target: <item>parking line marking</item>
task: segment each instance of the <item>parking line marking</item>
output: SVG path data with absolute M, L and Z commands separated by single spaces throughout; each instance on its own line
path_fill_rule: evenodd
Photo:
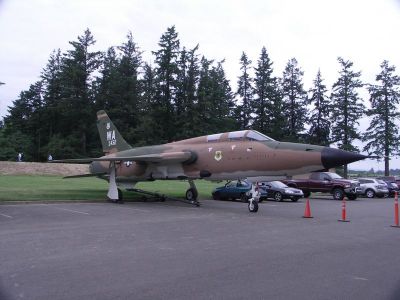
M 53 208 L 66 211 L 77 213 L 82 214 L 89 215 L 89 213 L 79 211 L 73 210 L 68 209 L 64 208 L 53 207 Z
M 359 277 L 353 277 L 354 280 L 368 281 L 368 279 L 367 278 Z
M 136 208 L 131 208 L 129 209 L 141 212 L 149 212 L 149 210 L 145 210 Z
M 14 217 L 4 214 L 0 213 L 0 215 L 8 218 L 12 218 Z

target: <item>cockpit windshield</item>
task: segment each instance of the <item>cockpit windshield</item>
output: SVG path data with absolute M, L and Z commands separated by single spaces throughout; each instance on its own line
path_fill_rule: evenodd
M 237 140 L 258 141 L 274 141 L 273 139 L 257 131 L 253 130 L 244 130 L 240 131 L 236 131 L 230 132 L 228 134 L 228 139 L 231 140 Z M 214 142 L 220 140 L 223 134 L 221 132 L 220 134 L 216 134 L 210 135 L 207 136 L 207 141 L 210 142 Z
M 260 132 L 254 130 L 250 130 L 246 136 L 248 140 L 265 141 L 274 141 L 273 139 L 265 135 L 260 133 Z
M 245 130 L 241 131 L 237 131 L 231 132 L 228 133 L 228 138 L 231 140 L 243 139 L 247 131 Z

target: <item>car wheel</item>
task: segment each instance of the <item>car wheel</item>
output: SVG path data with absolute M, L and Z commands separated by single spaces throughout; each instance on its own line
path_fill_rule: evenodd
M 375 196 L 375 192 L 371 189 L 367 189 L 369 190 L 366 190 L 365 194 L 367 198 L 374 198 Z
M 294 202 L 297 202 L 300 198 L 299 197 L 295 197 L 291 199 L 293 203 Z
M 249 211 L 254 213 L 258 211 L 258 202 L 256 201 L 249 201 L 248 206 Z
M 310 197 L 311 193 L 308 191 L 303 191 L 304 197 L 306 198 Z
M 258 202 L 260 203 L 264 201 L 264 199 L 260 197 Z
M 274 195 L 274 198 L 276 202 L 281 202 L 283 198 L 282 193 L 278 192 L 277 191 Z
M 335 188 L 333 191 L 333 198 L 336 200 L 343 200 L 344 196 L 344 191 L 340 188 Z
M 248 197 L 245 193 L 241 193 L 240 196 L 240 200 L 243 202 L 247 202 L 248 201 Z
M 219 193 L 215 193 L 212 195 L 214 200 L 220 200 L 220 194 Z

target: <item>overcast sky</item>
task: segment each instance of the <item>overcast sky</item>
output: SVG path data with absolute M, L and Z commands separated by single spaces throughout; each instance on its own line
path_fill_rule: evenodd
M 228 78 L 234 88 L 239 74 L 239 57 L 244 50 L 253 62 L 257 61 L 261 48 L 265 45 L 274 65 L 275 75 L 280 77 L 288 60 L 295 56 L 304 72 L 304 86 L 308 91 L 319 68 L 329 90 L 338 76 L 339 67 L 337 56 L 353 61 L 355 71 L 361 70 L 363 82 L 372 83 L 380 70 L 379 66 L 385 58 L 400 71 L 400 0 L 301 0 L 219 0 L 84 0 L 59 1 L 55 0 L 0 0 L 0 82 L 7 83 L 0 86 L 0 117 L 7 115 L 7 108 L 18 96 L 20 92 L 39 79 L 40 74 L 53 50 L 59 48 L 64 52 L 70 48 L 68 42 L 74 40 L 89 27 L 97 41 L 95 50 L 105 50 L 110 46 L 119 45 L 124 41 L 129 30 L 144 53 L 144 60 L 151 62 L 151 51 L 156 50 L 159 39 L 168 27 L 175 25 L 182 45 L 188 48 L 200 44 L 199 52 L 208 58 L 218 60 L 226 59 L 225 66 Z M 351 168 L 367 168 L 384 169 L 383 163 L 366 161 L 352 164 Z M 400 160 L 393 160 L 390 166 L 400 168 Z M 368 120 L 361 120 L 361 128 L 368 126 Z M 368 106 L 367 93 L 362 93 Z

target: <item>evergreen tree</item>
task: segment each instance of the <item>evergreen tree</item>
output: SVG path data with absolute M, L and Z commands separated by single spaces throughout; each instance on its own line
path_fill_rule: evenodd
M 21 92 L 19 98 L 13 102 L 13 106 L 9 107 L 9 114 L 5 119 L 5 125 L 4 133 L 6 137 L 15 137 L 15 135 L 22 138 L 15 139 L 15 143 L 26 138 L 28 142 L 15 145 L 15 149 L 18 149 L 18 152 L 24 152 L 26 160 L 40 160 L 42 142 L 41 138 L 43 134 L 42 125 L 42 119 L 43 113 L 42 109 L 43 103 L 42 86 L 42 82 L 38 81 L 30 86 L 29 90 Z
M 196 135 L 204 135 L 209 133 L 212 127 L 211 123 L 212 119 L 212 111 L 213 95 L 212 90 L 213 84 L 210 72 L 211 66 L 213 62 L 207 59 L 203 56 L 200 63 L 200 68 L 199 83 L 197 91 L 197 96 L 198 100 L 196 108 L 197 108 L 197 113 L 194 117 L 194 122 L 198 125 L 196 129 Z
M 93 72 L 96 71 L 100 64 L 101 52 L 90 52 L 89 48 L 95 44 L 94 38 L 88 28 L 82 36 L 78 36 L 78 41 L 69 42 L 73 49 L 66 52 L 62 59 L 62 71 L 61 76 L 63 83 L 62 95 L 63 101 L 63 106 L 61 110 L 63 114 L 62 119 L 63 124 L 61 125 L 64 130 L 64 134 L 70 135 L 70 142 L 74 144 L 80 144 L 80 155 L 87 156 L 88 145 L 91 141 L 87 139 L 99 139 L 95 133 L 95 113 L 93 103 L 94 103 L 92 85 L 93 78 L 92 77 Z
M 135 129 L 138 125 L 140 96 L 141 93 L 139 81 L 139 70 L 142 64 L 141 52 L 137 44 L 135 43 L 131 32 L 129 32 L 125 43 L 118 47 L 122 54 L 118 69 L 120 81 L 118 86 L 121 96 L 119 103 L 119 112 L 118 110 L 119 121 L 116 125 L 124 135 L 125 139 L 133 144 L 136 142 L 137 137 L 135 133 Z
M 100 76 L 96 80 L 96 97 L 95 95 L 96 103 L 96 110 L 105 110 L 109 113 L 118 115 L 118 111 L 114 111 L 115 108 L 119 110 L 119 106 L 122 104 L 121 97 L 120 82 L 121 78 L 119 70 L 120 59 L 119 59 L 114 47 L 110 47 L 104 55 L 101 63 L 100 70 Z
M 274 100 L 271 104 L 270 125 L 270 129 L 266 132 L 271 138 L 279 140 L 285 139 L 286 129 L 286 123 L 285 118 L 283 113 L 284 111 L 284 106 L 282 96 L 282 92 L 280 89 L 279 82 L 278 80 L 273 84 L 276 85 L 274 89 L 277 93 Z
M 305 90 L 303 88 L 303 77 L 304 73 L 298 65 L 297 59 L 293 58 L 288 61 L 283 74 L 281 85 L 281 89 L 283 100 L 284 115 L 287 123 L 285 127 L 286 135 L 286 140 L 297 142 L 301 140 L 301 133 L 305 130 L 305 125 L 308 120 L 307 112 L 307 105 L 308 103 Z
M 155 70 L 149 64 L 145 63 L 143 69 L 143 77 L 141 80 L 141 88 L 142 92 L 140 105 L 139 110 L 140 114 L 138 127 L 136 129 L 138 139 L 136 142 L 137 145 L 144 145 L 155 144 L 159 143 L 159 139 L 158 135 L 160 131 L 159 127 L 158 129 L 159 124 L 156 119 L 157 106 L 157 102 L 155 98 L 156 94 L 156 78 Z
M 47 64 L 43 70 L 41 76 L 43 84 L 43 120 L 42 128 L 46 131 L 47 135 L 46 144 L 54 133 L 58 132 L 62 130 L 59 125 L 59 111 L 58 106 L 61 99 L 62 84 L 61 77 L 61 57 L 62 57 L 60 49 L 58 49 L 51 54 Z M 45 153 L 41 155 L 47 156 Z
M 376 77 L 377 84 L 368 86 L 370 97 L 371 108 L 366 111 L 367 116 L 373 117 L 370 125 L 363 136 L 363 140 L 369 142 L 364 146 L 364 151 L 368 151 L 369 154 L 374 154 L 380 156 L 384 153 L 385 169 L 385 176 L 389 176 L 389 155 L 397 154 L 400 148 L 398 142 L 400 137 L 399 132 L 399 127 L 395 121 L 400 115 L 398 108 L 400 97 L 400 77 L 394 74 L 395 70 L 395 66 L 389 66 L 389 62 L 385 60 L 380 66 L 382 71 Z
M 195 135 L 204 135 L 219 132 L 231 131 L 238 127 L 238 125 L 233 114 L 233 106 L 234 108 L 233 96 L 229 82 L 226 78 L 225 72 L 223 68 L 223 61 L 218 62 L 216 66 L 213 65 L 213 61 L 208 60 L 204 57 L 201 58 L 200 76 L 197 94 L 198 94 L 198 102 L 196 108 L 198 112 L 196 115 L 196 123 L 199 125 L 195 127 L 196 133 Z
M 210 72 L 211 86 L 211 106 L 209 107 L 211 119 L 212 120 L 211 124 L 212 126 L 207 133 L 208 134 L 218 131 L 219 132 L 231 131 L 237 128 L 237 122 L 233 114 L 234 103 L 233 98 L 233 94 L 228 80 L 227 80 L 225 72 L 223 66 L 224 61 L 221 61 L 216 63 L 218 64 L 212 67 Z
M 238 79 L 238 83 L 237 96 L 239 96 L 240 102 L 237 106 L 236 116 L 239 121 L 239 129 L 245 129 L 250 127 L 252 123 L 252 111 L 254 90 L 252 84 L 253 80 L 249 74 L 251 66 L 252 61 L 248 59 L 247 55 L 243 51 L 240 60 L 240 69 L 242 72 Z
M 178 70 L 178 65 L 177 61 L 180 49 L 180 44 L 177 33 L 174 26 L 172 26 L 162 35 L 158 44 L 160 48 L 159 50 L 154 52 L 156 65 L 156 96 L 157 106 L 154 107 L 155 120 L 157 121 L 155 134 L 160 143 L 173 140 L 175 133 L 174 125 L 176 120 L 175 115 L 175 106 Z
M 199 126 L 194 121 L 197 117 L 197 113 L 195 106 L 197 103 L 197 95 L 196 93 L 199 80 L 199 60 L 196 52 L 199 46 L 198 45 L 189 51 L 184 48 L 181 52 L 178 64 L 179 71 L 177 76 L 178 82 L 176 96 L 176 128 L 179 128 L 175 136 L 176 140 L 192 136 L 196 126 Z
M 363 115 L 364 107 L 358 94 L 357 89 L 361 88 L 363 85 L 360 79 L 361 72 L 352 71 L 353 63 L 340 57 L 337 59 L 341 66 L 340 75 L 339 79 L 334 84 L 332 90 L 331 99 L 333 106 L 332 114 L 331 118 L 332 122 L 332 141 L 337 143 L 339 148 L 348 151 L 357 151 L 358 149 L 352 144 L 354 140 L 362 138 L 361 137 L 356 125 L 360 125 L 358 121 L 361 117 Z M 347 177 L 347 164 L 344 167 L 344 177 Z
M 272 76 L 273 70 L 272 66 L 273 64 L 268 55 L 266 48 L 263 47 L 257 64 L 257 68 L 255 68 L 254 91 L 255 95 L 253 103 L 254 121 L 252 128 L 269 135 L 277 135 L 277 132 L 272 132 L 278 119 L 282 120 L 280 106 L 277 111 L 275 109 L 279 106 L 280 98 L 279 88 L 277 84 L 277 78 Z
M 327 93 L 327 89 L 322 79 L 320 70 L 319 70 L 315 79 L 313 82 L 313 87 L 309 91 L 310 95 L 309 100 L 313 107 L 311 113 L 310 121 L 311 125 L 309 131 L 309 143 L 314 144 L 327 146 L 329 145 L 330 127 L 331 126 L 330 119 L 330 113 L 331 109 L 330 100 L 326 93 Z

